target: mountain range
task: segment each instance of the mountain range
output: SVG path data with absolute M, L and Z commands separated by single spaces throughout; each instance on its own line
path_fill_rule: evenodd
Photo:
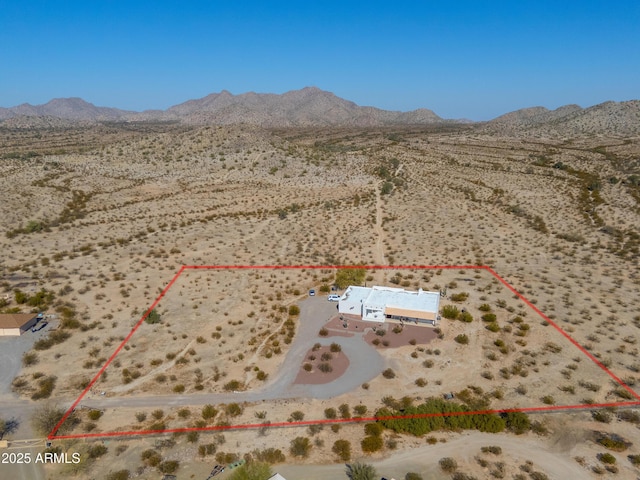
M 316 87 L 306 87 L 281 94 L 263 94 L 251 92 L 238 95 L 234 95 L 225 90 L 179 104 L 164 110 L 150 110 L 139 112 L 96 106 L 79 98 L 59 98 L 42 105 L 24 104 L 8 108 L 0 108 L 0 124 L 35 123 L 39 125 L 55 125 L 79 122 L 129 121 L 172 121 L 193 124 L 234 124 L 243 123 L 266 127 L 376 126 L 453 124 L 474 123 L 467 120 L 445 120 L 429 109 L 419 109 L 407 112 L 391 111 L 359 105 Z M 567 105 L 554 110 L 538 107 L 527 108 L 508 113 L 487 122 L 477 122 L 481 131 L 518 134 L 527 131 L 552 134 L 597 133 L 634 134 L 640 133 L 640 101 L 632 100 L 624 102 L 607 102 L 587 108 L 576 105 Z

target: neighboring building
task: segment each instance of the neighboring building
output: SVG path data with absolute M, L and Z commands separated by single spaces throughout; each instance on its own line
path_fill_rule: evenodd
M 0 314 L 0 336 L 19 336 L 31 329 L 37 322 L 38 318 L 38 314 Z
M 278 473 L 277 473 L 267 479 L 270 480 L 286 480 L 285 477 L 284 477 Z
M 436 325 L 438 318 L 440 292 L 410 291 L 399 288 L 384 287 L 376 286 L 370 288 L 366 287 L 349 286 L 339 301 L 338 309 L 341 314 L 359 315 L 364 321 L 381 322 L 390 320 Z

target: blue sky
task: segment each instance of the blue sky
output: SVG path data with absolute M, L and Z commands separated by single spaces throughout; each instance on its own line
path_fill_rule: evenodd
M 134 1 L 106 0 L 21 2 L 0 0 L 0 106 L 44 103 L 55 97 L 79 96 L 95 104 L 135 110 L 162 108 L 225 89 L 237 94 L 249 91 L 278 93 L 313 85 L 360 104 L 395 110 L 427 108 L 446 118 L 488 119 L 519 108 L 541 105 L 551 109 L 571 102 L 586 107 L 608 100 L 640 99 L 640 1 L 479 1 L 280 1 Z

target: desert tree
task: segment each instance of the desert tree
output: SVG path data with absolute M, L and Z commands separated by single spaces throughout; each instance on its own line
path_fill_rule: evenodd
M 48 435 L 63 417 L 65 413 L 65 410 L 51 403 L 45 403 L 35 410 L 31 419 L 32 426 L 36 432 L 42 435 Z M 63 426 L 69 426 L 74 422 L 69 417 Z M 70 425 L 64 425 L 68 423 Z
M 267 463 L 252 461 L 236 469 L 229 478 L 229 480 L 268 480 L 272 475 L 272 471 L 270 465 Z
M 378 475 L 376 469 L 372 465 L 356 462 L 351 464 L 347 464 L 346 469 L 346 473 L 347 477 L 351 480 L 378 480 Z

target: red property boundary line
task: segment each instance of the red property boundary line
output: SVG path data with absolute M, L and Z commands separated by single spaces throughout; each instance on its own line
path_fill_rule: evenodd
M 48 440 L 150 435 L 196 431 L 211 431 L 253 429 L 267 427 L 280 427 L 303 426 L 318 424 L 368 422 L 380 420 L 420 418 L 432 417 L 507 413 L 512 412 L 542 412 L 565 411 L 596 408 L 640 405 L 640 395 L 632 389 L 566 332 L 492 269 L 491 267 L 483 265 L 343 265 L 333 266 L 311 265 L 234 265 L 188 266 L 183 265 L 173 277 L 125 338 L 47 436 Z M 352 268 L 376 270 L 437 269 L 481 269 L 487 271 L 576 347 L 610 377 L 638 401 L 591 404 L 580 404 L 560 406 L 547 406 L 461 412 L 403 415 L 384 417 L 376 417 L 341 419 L 326 419 L 292 422 L 232 425 L 155 430 L 107 432 L 63 435 L 55 435 L 60 428 L 111 363 L 185 270 L 247 270 L 332 269 L 352 269 Z

